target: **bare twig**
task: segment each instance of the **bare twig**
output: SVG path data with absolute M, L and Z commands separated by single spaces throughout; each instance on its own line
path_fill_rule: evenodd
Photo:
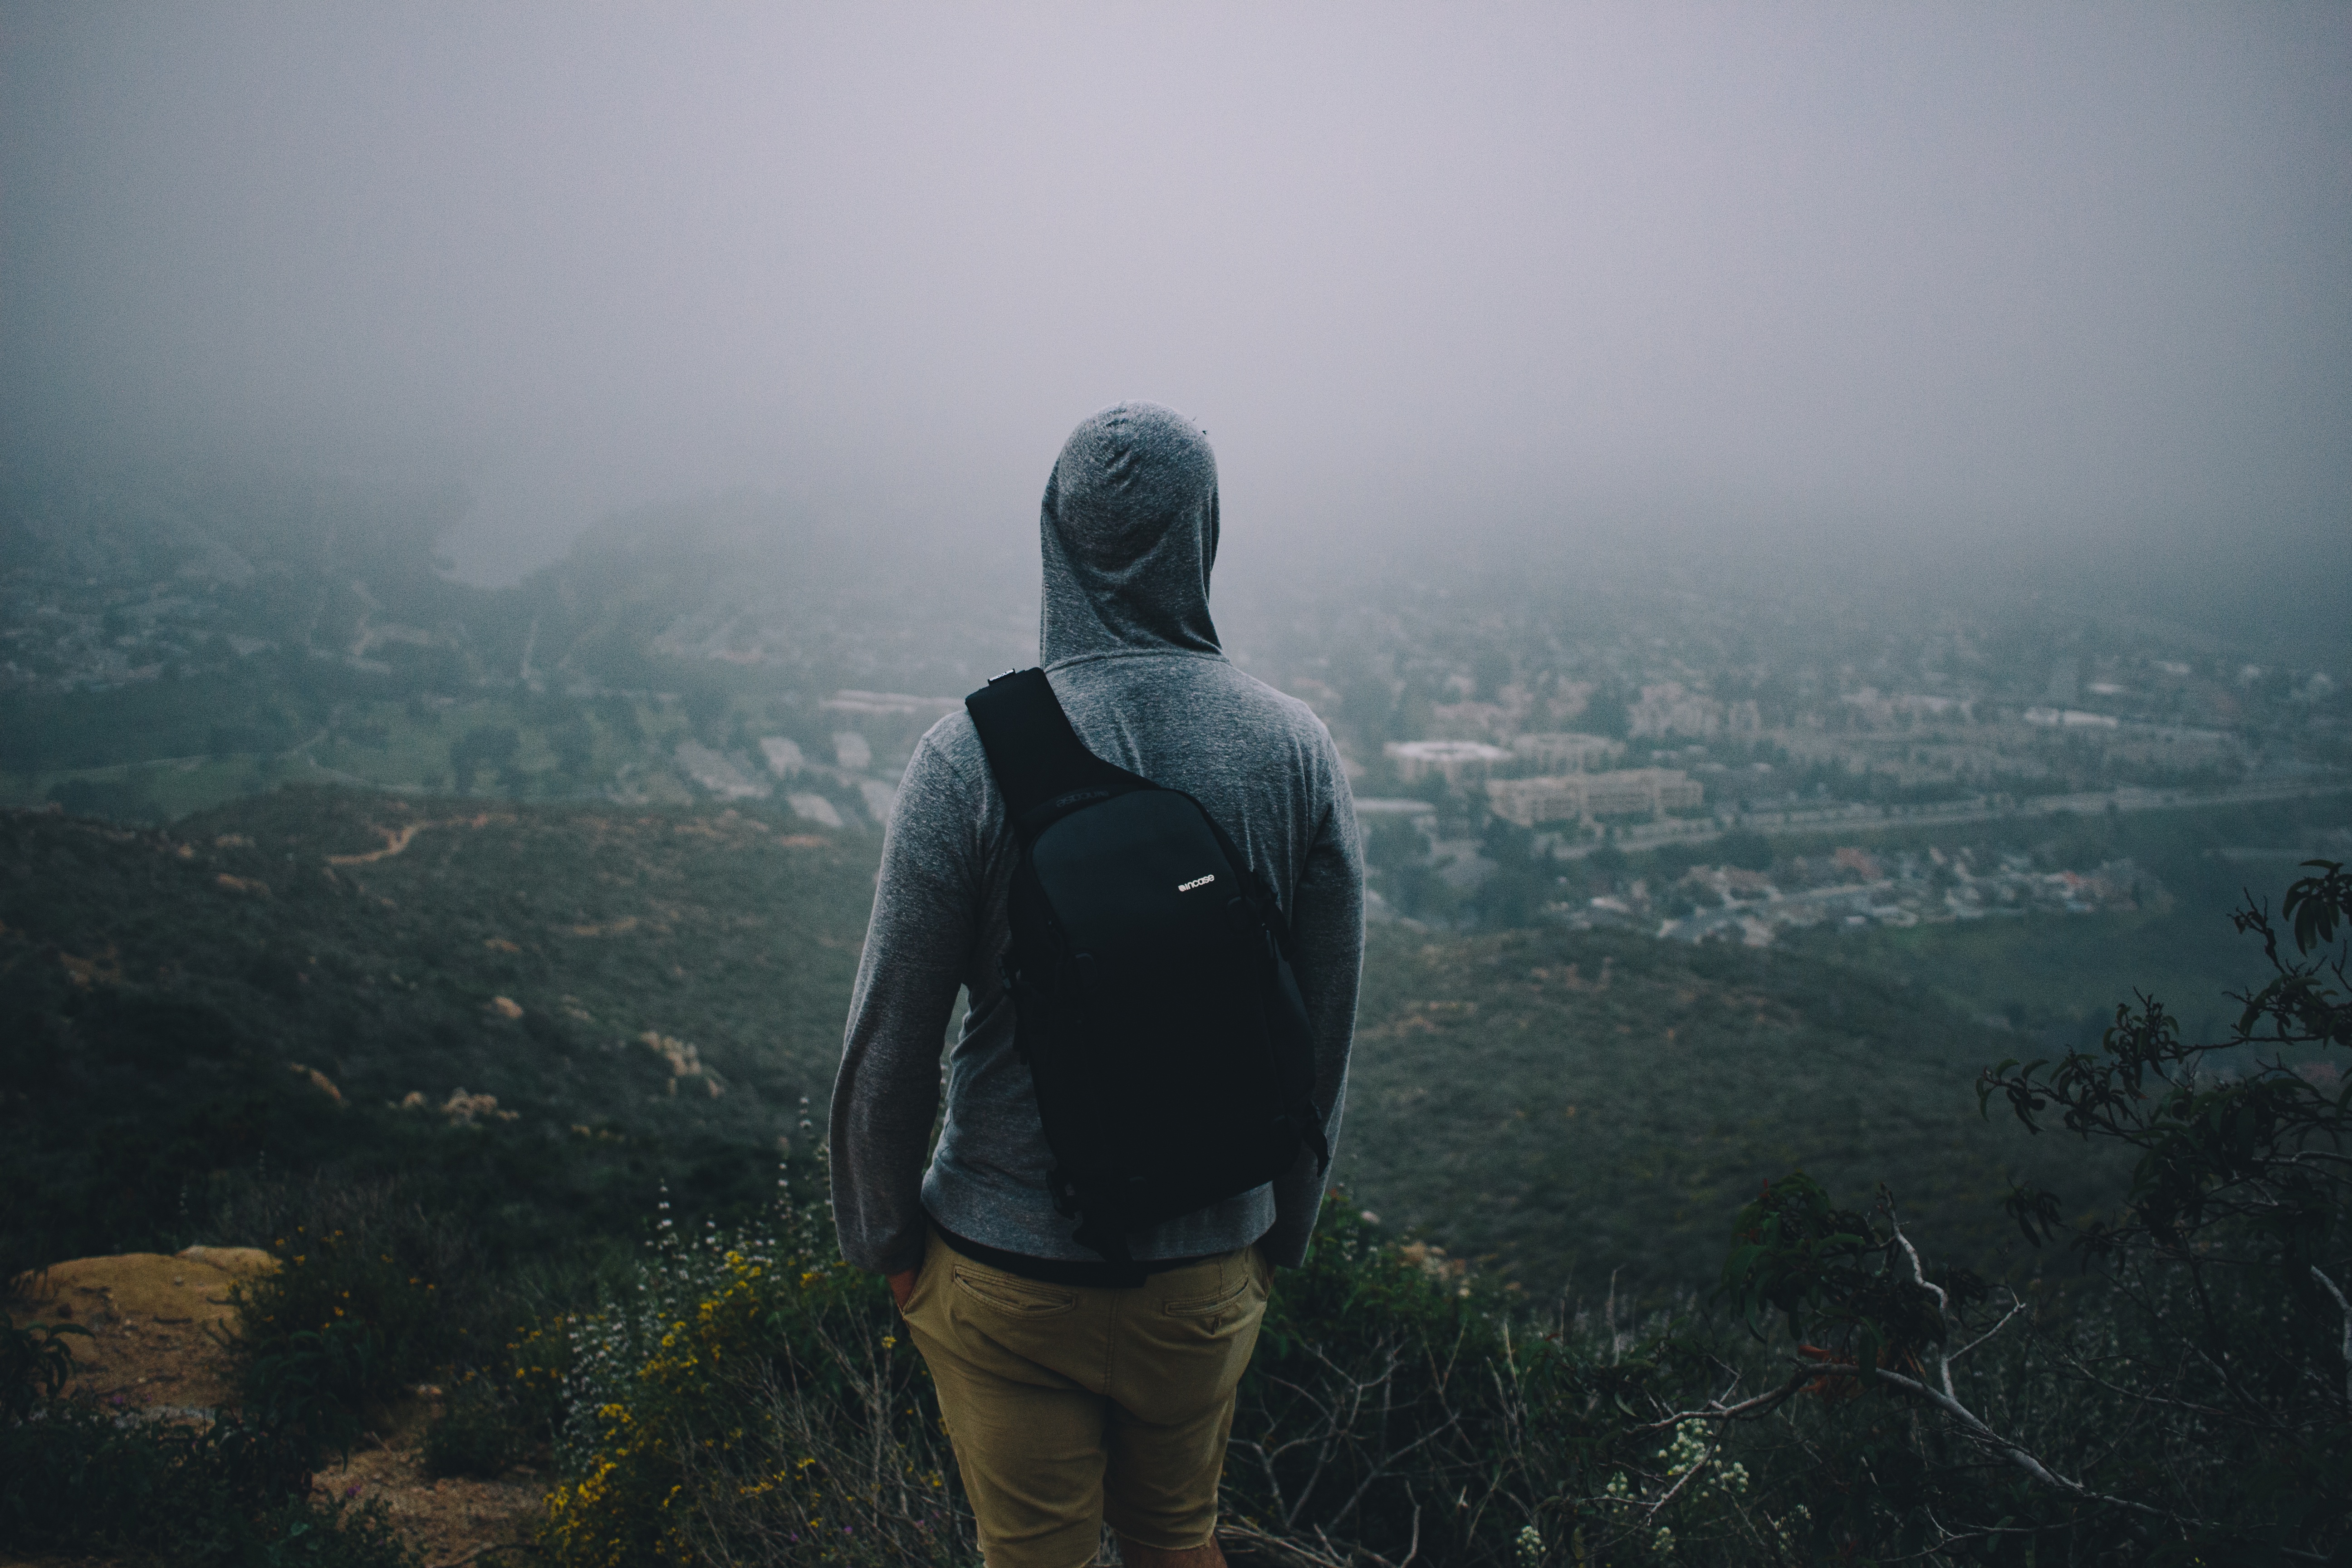
M 1990 1328 L 1960 1349 L 1950 1353 L 1947 1362 L 1960 1360 L 1999 1334 L 2013 1318 L 2025 1310 L 2026 1303 L 2012 1293 L 2011 1309 Z
M 2346 1394 L 2347 1405 L 2352 1405 L 2352 1301 L 2347 1301 L 2346 1295 L 2326 1273 L 2314 1264 L 2310 1271 L 2315 1279 L 2333 1297 L 2344 1317 L 2345 1323 L 2342 1340 L 2342 1353 L 2346 1367 Z
M 1753 1418 L 1769 1413 L 1822 1373 L 1813 1363 L 1803 1363 L 1803 1368 L 1780 1386 L 1734 1405 L 1724 1405 L 1719 1401 L 1704 1407 L 1679 1411 L 1659 1420 L 1630 1429 L 1637 1432 L 1669 1431 L 1687 1420 L 1724 1421 Z
M 1715 1442 L 1702 1458 L 1687 1468 L 1664 1493 L 1645 1507 L 1643 1510 L 1645 1519 L 1653 1518 L 1686 1488 L 1712 1461 L 1722 1443 L 1719 1433 Z
M 2100 1493 L 2053 1472 L 2021 1445 L 1996 1431 L 1959 1402 L 1923 1382 L 1884 1368 L 1866 1369 L 1851 1363 L 1800 1363 L 1815 1375 L 1861 1378 L 1867 1374 L 1937 1406 L 1961 1426 L 1972 1438 L 1999 1452 L 2026 1474 L 2050 1487 L 2088 1500 L 2102 1502 L 2151 1517 L 2168 1519 L 2171 1516 L 2147 1504 Z

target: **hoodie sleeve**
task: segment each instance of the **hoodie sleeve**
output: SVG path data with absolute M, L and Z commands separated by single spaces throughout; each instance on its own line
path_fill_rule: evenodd
M 1363 951 L 1363 871 L 1351 795 L 1328 736 L 1324 742 L 1326 809 L 1297 882 L 1291 916 L 1302 994 L 1316 1031 L 1318 1094 L 1324 1107 L 1326 1137 L 1335 1155 L 1339 1146 Z M 1314 1153 L 1308 1151 L 1276 1185 L 1276 1223 L 1259 1243 L 1271 1263 L 1295 1268 L 1305 1261 L 1328 1173 L 1318 1172 Z
M 842 1255 L 855 1266 L 887 1273 L 918 1267 L 928 1238 L 920 1190 L 940 1095 L 940 1063 L 946 1030 L 976 942 L 981 857 L 975 837 L 977 816 L 961 774 L 929 736 L 910 761 L 887 826 L 874 909 L 860 963 L 830 1113 L 831 1185 Z

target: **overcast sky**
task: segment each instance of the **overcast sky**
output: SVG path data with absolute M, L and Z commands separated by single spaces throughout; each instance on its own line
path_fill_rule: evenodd
M 1683 526 L 1767 538 L 2015 542 L 2033 534 L 2345 550 L 2352 535 L 2352 5 L 1238 6 L 110 5 L 0 5 L 0 377 L 11 444 L 231 454 L 467 482 L 479 503 L 454 544 L 468 576 L 509 580 L 615 507 L 717 488 L 766 486 L 875 529 L 1024 545 L 1057 443 L 1086 412 L 1126 395 L 1167 401 L 1205 423 L 1222 456 L 1230 536 L 1279 542 Z

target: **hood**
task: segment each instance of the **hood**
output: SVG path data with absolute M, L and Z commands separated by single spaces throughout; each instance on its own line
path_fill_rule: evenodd
M 1089 416 L 1067 438 L 1047 484 L 1042 506 L 1041 661 L 1048 665 L 1076 657 L 1118 651 L 1222 651 L 1208 608 L 1209 581 L 1218 542 L 1219 508 L 1215 460 L 1204 432 L 1184 416 L 1155 403 L 1125 402 Z

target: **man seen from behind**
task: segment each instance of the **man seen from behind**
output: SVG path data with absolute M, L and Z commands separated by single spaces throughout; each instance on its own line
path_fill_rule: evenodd
M 1087 752 L 1149 783 L 1192 796 L 1277 905 L 1311 1046 L 1319 1130 L 1303 1129 L 1297 1157 L 1270 1182 L 1123 1235 L 1120 1258 L 1078 1240 L 1079 1219 L 1055 1204 L 1055 1165 L 1030 1068 L 1016 1050 L 1009 904 L 1024 847 L 973 717 L 961 710 L 936 724 L 913 752 L 893 811 L 831 1111 L 834 1196 L 843 1253 L 853 1265 L 884 1272 L 935 1383 L 989 1568 L 1075 1568 L 1093 1561 L 1106 1522 L 1134 1568 L 1206 1568 L 1223 1561 L 1215 1541 L 1217 1488 L 1239 1380 L 1253 1351 L 1275 1269 L 1304 1261 L 1340 1117 L 1362 947 L 1361 867 L 1351 799 L 1330 735 L 1305 705 L 1244 674 L 1223 656 L 1208 608 L 1220 520 L 1215 460 L 1203 432 L 1172 409 L 1126 402 L 1083 421 L 1056 460 L 1042 505 L 1041 658 L 1052 693 Z M 940 1051 L 960 988 L 971 1002 L 946 1069 L 946 1113 L 936 1149 L 929 1147 L 940 1097 Z

